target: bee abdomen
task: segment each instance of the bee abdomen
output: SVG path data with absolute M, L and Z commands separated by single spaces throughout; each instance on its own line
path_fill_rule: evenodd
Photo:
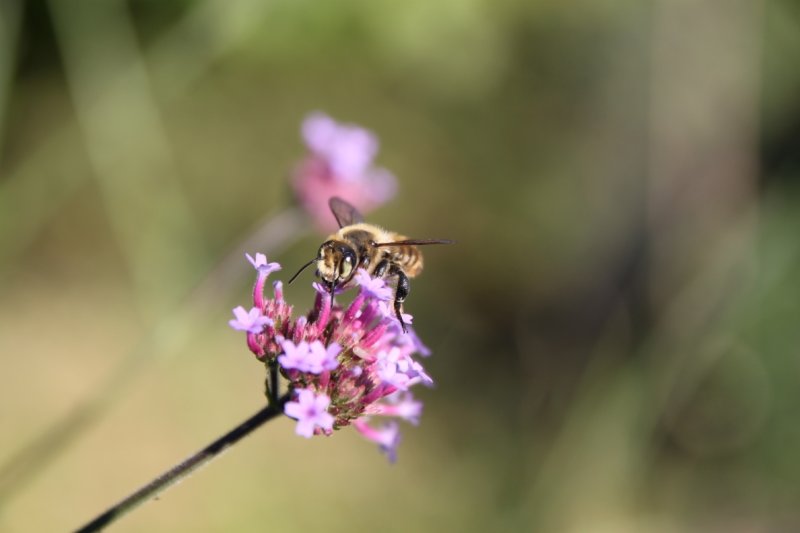
M 422 254 L 416 246 L 402 246 L 393 250 L 393 262 L 402 268 L 402 269 L 408 277 L 415 277 L 422 271 L 423 265 L 423 261 Z

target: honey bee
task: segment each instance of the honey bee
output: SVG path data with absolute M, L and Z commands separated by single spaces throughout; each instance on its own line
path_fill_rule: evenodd
M 404 332 L 408 331 L 402 316 L 402 305 L 410 290 L 409 279 L 418 276 L 422 270 L 423 262 L 421 253 L 417 247 L 421 245 L 440 244 L 450 244 L 454 241 L 443 239 L 411 239 L 394 232 L 387 231 L 375 225 L 365 223 L 362 215 L 349 203 L 338 197 L 332 197 L 329 201 L 330 208 L 340 227 L 339 231 L 329 236 L 320 246 L 316 257 L 304 265 L 300 269 L 288 282 L 291 283 L 306 268 L 316 262 L 316 274 L 331 294 L 331 303 L 336 288 L 348 286 L 358 268 L 363 268 L 373 277 L 396 280 L 394 296 L 394 310 Z

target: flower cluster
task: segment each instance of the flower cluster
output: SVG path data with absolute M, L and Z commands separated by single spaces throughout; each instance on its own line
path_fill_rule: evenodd
M 335 227 L 335 221 L 328 210 L 328 199 L 334 196 L 344 197 L 363 212 L 368 212 L 386 202 L 394 196 L 397 186 L 395 177 L 386 169 L 373 166 L 373 159 L 377 155 L 379 143 L 374 134 L 370 131 L 351 124 L 340 124 L 321 112 L 314 112 L 305 119 L 302 126 L 302 135 L 310 153 L 295 171 L 292 184 L 299 201 L 320 227 L 326 231 Z
M 265 297 L 264 290 L 268 275 L 280 269 L 278 263 L 269 263 L 263 254 L 247 257 L 258 273 L 253 292 L 253 306 L 249 311 L 239 306 L 233 310 L 235 318 L 229 322 L 232 328 L 246 332 L 248 347 L 260 361 L 277 367 L 287 382 L 293 398 L 285 406 L 284 413 L 297 420 L 296 433 L 302 436 L 329 435 L 335 430 L 351 424 L 361 435 L 378 444 L 393 462 L 399 440 L 398 424 L 392 421 L 380 427 L 373 427 L 368 422 L 371 416 L 395 417 L 417 425 L 423 404 L 414 399 L 409 389 L 418 382 L 430 386 L 434 382 L 412 354 L 430 355 L 429 351 L 410 328 L 405 334 L 389 303 L 393 292 L 382 279 L 372 278 L 362 269 L 354 276 L 358 291 L 349 305 L 343 306 L 331 301 L 332 295 L 321 284 L 315 283 L 316 295 L 314 305 L 307 315 L 292 319 L 292 308 L 284 299 L 281 281 L 273 282 L 273 298 Z M 411 315 L 404 315 L 404 320 L 411 323 Z

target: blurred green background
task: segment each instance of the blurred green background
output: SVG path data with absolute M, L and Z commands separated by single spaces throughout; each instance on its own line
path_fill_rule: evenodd
M 247 303 L 253 271 L 240 255 L 242 243 L 284 264 L 283 280 L 313 254 L 322 237 L 294 206 L 287 178 L 304 153 L 298 126 L 313 109 L 373 129 L 383 145 L 377 162 L 399 176 L 399 195 L 368 218 L 410 236 L 454 238 L 458 245 L 426 250 L 426 273 L 414 283 L 406 307 L 434 355 L 426 364 L 438 387 L 420 392 L 426 407 L 421 426 L 404 428 L 398 464 L 392 466 L 352 430 L 308 441 L 295 436 L 289 419 L 270 423 L 199 473 L 122 520 L 115 531 L 390 531 L 751 532 L 800 530 L 800 4 L 792 0 L 757 1 L 349 0 L 3 1 L 0 6 L 0 529 L 7 532 L 73 529 L 261 407 L 264 371 L 226 324 L 233 306 Z M 311 302 L 310 274 L 286 292 L 301 313 Z

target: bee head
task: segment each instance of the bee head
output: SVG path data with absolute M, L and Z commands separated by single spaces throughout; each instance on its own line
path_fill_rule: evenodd
M 317 261 L 317 270 L 320 277 L 323 281 L 332 284 L 337 284 L 344 283 L 350 280 L 354 273 L 356 261 L 356 254 L 352 247 L 346 243 L 334 241 L 327 241 L 320 246 Z

